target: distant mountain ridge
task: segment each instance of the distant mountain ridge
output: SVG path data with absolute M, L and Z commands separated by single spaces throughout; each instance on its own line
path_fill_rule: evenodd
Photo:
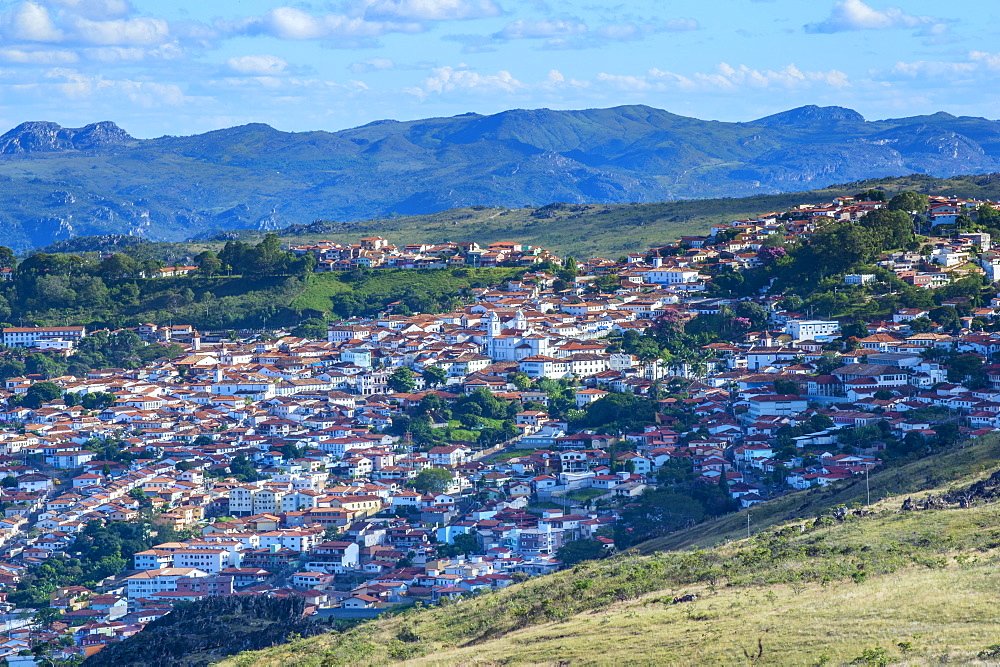
M 104 121 L 87 125 L 82 128 L 64 128 L 53 122 L 24 122 L 0 137 L 0 154 L 21 154 L 43 152 L 54 152 L 68 150 L 95 150 L 124 145 L 137 140 L 112 122 Z
M 350 221 L 429 213 L 465 206 L 520 206 L 552 203 L 622 203 L 755 195 L 814 189 L 837 183 L 917 173 L 942 177 L 1000 171 L 1000 121 L 942 114 L 870 122 L 848 108 L 806 106 L 743 123 L 698 120 L 642 105 L 572 111 L 537 109 L 404 121 L 385 120 L 342 131 L 282 132 L 263 124 L 251 124 L 190 136 L 137 140 L 110 121 L 72 129 L 45 122 L 23 123 L 0 137 L 0 232 L 16 249 L 34 248 L 79 235 L 129 234 L 174 241 L 210 232 L 244 228 L 273 229 L 320 219 Z

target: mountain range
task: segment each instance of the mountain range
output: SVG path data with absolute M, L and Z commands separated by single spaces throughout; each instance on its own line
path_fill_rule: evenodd
M 10 246 L 21 251 L 75 236 L 118 233 L 164 240 L 177 240 L 229 229 L 274 229 L 318 219 L 350 221 L 429 213 L 461 206 L 533 207 L 554 202 L 615 203 L 744 196 L 805 190 L 864 179 L 918 173 L 942 177 L 1000 171 L 1000 121 L 942 114 L 869 122 L 851 108 L 806 106 L 749 122 L 731 123 L 684 117 L 644 105 L 576 111 L 512 110 L 490 115 L 472 114 L 401 122 L 387 119 L 344 131 L 287 133 L 258 123 L 189 136 L 138 140 L 107 120 L 74 130 L 48 122 L 26 122 L 0 136 L 0 234 Z

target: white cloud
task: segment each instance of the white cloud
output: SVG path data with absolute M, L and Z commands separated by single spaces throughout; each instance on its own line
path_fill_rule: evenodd
M 575 19 L 559 20 L 526 20 L 522 19 L 510 23 L 493 36 L 498 39 L 533 39 L 585 34 L 589 31 L 585 24 Z
M 229 58 L 226 62 L 227 67 L 232 71 L 238 74 L 253 76 L 280 76 L 288 73 L 288 63 L 282 58 L 271 55 L 249 55 Z
M 975 62 L 990 70 L 1000 71 L 1000 54 L 992 54 L 984 52 L 974 51 L 970 53 L 970 58 Z
M 838 89 L 851 86 L 848 76 L 839 70 L 819 71 L 801 71 L 793 63 L 779 70 L 761 70 L 742 65 L 734 67 L 722 62 L 714 72 L 684 75 L 669 71 L 653 68 L 643 75 L 618 75 L 601 72 L 596 76 L 596 82 L 612 86 L 617 89 L 632 92 L 656 91 L 721 92 L 736 92 L 751 89 L 796 89 L 822 85 Z
M 480 74 L 469 69 L 464 64 L 456 68 L 449 66 L 434 69 L 431 76 L 426 79 L 419 88 L 410 88 L 406 91 L 422 98 L 429 94 L 443 94 L 458 90 L 472 91 L 480 93 L 513 92 L 524 87 L 523 83 L 513 77 L 509 71 L 501 70 L 494 74 Z
M 919 16 L 908 14 L 895 7 L 888 7 L 882 11 L 876 10 L 861 0 L 842 0 L 834 4 L 830 16 L 820 23 L 805 25 L 805 31 L 813 33 L 832 33 L 862 30 L 880 30 L 898 28 L 911 28 L 921 29 L 922 34 L 939 35 L 948 29 L 945 21 L 927 16 Z
M 8 27 L 6 32 L 9 38 L 19 41 L 36 42 L 60 42 L 63 38 L 63 33 L 54 24 L 48 10 L 44 7 L 33 2 L 25 2 L 16 8 L 7 18 Z
M 424 22 L 489 18 L 501 15 L 501 7 L 493 0 L 366 0 L 361 4 L 364 17 L 374 20 L 395 20 Z
M 266 35 L 287 40 L 346 40 L 371 39 L 390 32 L 418 32 L 424 29 L 419 23 L 397 23 L 368 21 L 362 17 L 339 14 L 314 15 L 296 8 L 286 6 L 277 8 L 260 17 L 251 17 L 232 23 L 221 23 L 217 26 L 227 34 Z
M 169 26 L 166 20 L 140 17 L 138 18 L 98 21 L 82 18 L 78 18 L 72 22 L 75 33 L 79 40 L 85 43 L 101 45 L 117 45 L 150 46 L 159 45 L 170 40 Z
M 381 71 L 394 69 L 396 65 L 392 59 L 381 57 L 375 57 L 349 64 L 349 70 L 354 73 L 366 73 L 374 71 Z
M 266 35 L 287 40 L 340 40 L 347 42 L 341 46 L 370 45 L 372 40 L 388 33 L 415 33 L 425 31 L 431 22 L 490 17 L 500 15 L 500 9 L 494 0 L 362 0 L 348 6 L 346 13 L 314 14 L 295 7 L 280 6 L 261 16 L 254 16 L 231 22 L 219 22 L 215 25 L 225 34 Z
M 992 86 L 997 72 L 1000 72 L 1000 54 L 977 51 L 971 51 L 964 60 L 950 61 L 929 61 L 899 62 L 886 73 L 882 74 L 882 78 L 924 80 L 935 87 L 944 84 L 950 86 L 978 82 L 985 87 Z
M 64 65 L 73 64 L 79 61 L 79 56 L 71 50 L 30 50 L 15 48 L 0 48 L 0 60 L 10 63 L 37 65 Z
M 175 43 L 169 43 L 152 48 L 140 47 L 115 46 L 93 47 L 81 49 L 80 52 L 86 60 L 104 64 L 125 64 L 146 61 L 173 61 L 182 59 L 185 55 L 185 51 Z
M 668 20 L 663 23 L 663 30 L 670 32 L 675 32 L 692 31 L 700 29 L 700 25 L 697 20 L 689 18 L 681 18 L 677 19 L 672 19 Z
M 50 4 L 71 9 L 76 13 L 82 16 L 93 19 L 110 19 L 123 17 L 135 12 L 134 8 L 128 0 L 49 0 Z
M 56 68 L 46 72 L 45 77 L 54 82 L 50 84 L 33 84 L 23 88 L 38 88 L 46 91 L 53 88 L 64 97 L 74 100 L 84 100 L 98 97 L 104 101 L 117 98 L 145 108 L 158 108 L 162 106 L 180 106 L 190 101 L 178 85 L 128 79 L 115 80 L 107 79 L 100 75 L 86 75 L 75 70 Z
M 697 30 L 700 24 L 694 19 L 675 19 L 664 21 L 639 21 L 604 24 L 592 29 L 579 19 L 570 17 L 532 20 L 519 19 L 508 24 L 502 29 L 492 35 L 492 39 L 499 41 L 519 39 L 545 39 L 544 49 L 577 49 L 598 47 L 612 41 L 629 41 L 642 39 L 651 34 L 666 32 L 677 32 Z

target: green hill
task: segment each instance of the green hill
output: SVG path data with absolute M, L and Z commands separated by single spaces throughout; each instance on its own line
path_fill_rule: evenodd
M 830 202 L 836 196 L 851 195 L 872 188 L 883 188 L 890 195 L 906 190 L 915 190 L 923 193 L 1000 200 L 1000 175 L 962 176 L 942 179 L 921 175 L 866 180 L 802 192 L 734 198 L 696 199 L 650 203 L 606 204 L 553 203 L 531 208 L 511 208 L 478 206 L 454 208 L 435 213 L 349 222 L 319 221 L 285 227 L 276 231 L 286 243 L 305 243 L 321 239 L 350 244 L 367 235 L 382 235 L 399 244 L 423 242 L 466 241 L 490 242 L 507 240 L 545 247 L 561 255 L 571 254 L 581 257 L 602 256 L 611 258 L 675 240 L 681 236 L 707 233 L 711 225 L 772 211 L 782 211 L 799 204 Z M 266 232 L 259 229 L 232 229 L 225 232 L 201 234 L 189 243 L 150 242 L 138 238 L 118 235 L 80 236 L 59 241 L 42 249 L 48 252 L 126 251 L 137 256 L 164 259 L 170 263 L 187 262 L 207 247 L 219 249 L 226 240 L 250 241 L 262 238 Z
M 398 244 L 474 240 L 480 242 L 513 241 L 544 247 L 562 255 L 572 254 L 584 258 L 602 256 L 614 259 L 621 254 L 638 251 L 677 240 L 683 235 L 705 234 L 714 225 L 773 211 L 783 211 L 800 204 L 826 203 L 839 196 L 848 196 L 872 188 L 883 188 L 889 196 L 906 190 L 973 198 L 1000 199 L 1000 175 L 964 176 L 946 179 L 914 175 L 898 178 L 873 179 L 802 192 L 734 198 L 697 199 L 652 203 L 616 204 L 579 204 L 557 203 L 535 208 L 521 209 L 469 207 L 448 210 L 433 214 L 374 220 L 345 224 L 327 224 L 318 231 L 310 231 L 308 226 L 278 232 L 288 242 L 298 243 L 324 239 L 342 243 L 353 242 L 366 235 L 383 235 Z M 258 231 L 248 235 L 254 238 L 263 235 Z
M 834 506 L 859 496 L 839 490 L 821 502 L 806 503 L 797 518 L 778 519 L 783 504 L 808 501 L 810 494 L 796 494 L 756 509 L 773 517 L 772 526 L 748 539 L 729 541 L 707 549 L 625 555 L 581 564 L 558 574 L 530 579 L 509 589 L 429 609 L 413 609 L 338 632 L 242 655 L 223 662 L 228 665 L 430 664 L 663 664 L 667 663 L 862 664 L 965 662 L 999 656 L 995 593 L 1000 577 L 994 565 L 1000 554 L 1000 475 L 986 476 L 997 469 L 998 439 L 990 438 L 954 452 L 872 476 L 872 483 L 888 491 L 901 484 L 907 493 L 932 490 L 938 499 L 923 510 L 901 511 L 902 496 L 887 498 L 866 511 L 840 512 Z M 971 507 L 959 508 L 959 498 L 972 499 Z M 725 538 L 724 530 L 704 539 Z M 676 599 L 696 594 L 691 602 Z

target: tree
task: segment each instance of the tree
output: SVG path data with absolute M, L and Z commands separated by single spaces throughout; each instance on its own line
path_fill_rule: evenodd
M 961 437 L 959 426 L 954 422 L 945 422 L 934 426 L 933 429 L 937 437 L 938 444 L 944 446 L 950 445 L 958 441 Z
M 44 404 L 61 398 L 63 391 L 59 386 L 49 382 L 40 382 L 31 386 L 26 393 L 21 405 L 31 408 L 37 408 Z
M 28 356 L 25 363 L 26 371 L 31 374 L 37 374 L 47 379 L 61 375 L 65 370 L 67 366 L 65 362 L 41 353 L 35 353 Z
M 4 380 L 22 375 L 27 371 L 24 363 L 16 359 L 9 358 L 0 362 L 0 380 Z
M 459 553 L 467 555 L 479 552 L 480 548 L 478 537 L 473 533 L 465 533 L 456 536 L 452 542 L 453 546 L 457 549 Z
M 556 557 L 566 566 L 574 565 L 582 561 L 599 559 L 605 557 L 608 553 L 603 544 L 597 540 L 589 539 L 578 539 L 567 542 L 556 551 Z
M 101 262 L 98 271 L 101 276 L 113 280 L 118 280 L 131 277 L 138 273 L 139 267 L 134 259 L 122 253 L 113 253 Z
M 510 380 L 519 391 L 527 391 L 531 386 L 531 380 L 529 376 L 522 372 L 515 372 Z
M 223 267 L 223 263 L 216 253 L 210 250 L 206 250 L 196 256 L 195 261 L 199 268 L 200 272 L 208 276 L 212 276 L 220 273 Z
M 861 201 L 885 201 L 885 193 L 883 190 L 874 188 L 859 193 L 854 196 L 855 199 Z
M 913 213 L 921 213 L 927 210 L 928 204 L 928 196 L 912 191 L 904 191 L 892 197 L 889 201 L 887 207 L 891 211 L 901 211 Z
M 979 223 L 990 228 L 1000 228 L 1000 212 L 990 204 L 984 203 L 977 208 L 977 218 Z
M 328 327 L 325 321 L 319 318 L 311 318 L 304 321 L 291 332 L 293 336 L 315 340 L 325 340 L 327 337 Z
M 414 378 L 414 372 L 408 368 L 400 367 L 395 370 L 387 381 L 389 388 L 398 393 L 410 393 L 415 389 L 416 385 Z
M 822 353 L 821 357 L 814 362 L 817 373 L 821 375 L 827 375 L 843 365 L 840 355 L 835 352 L 828 351 Z
M 961 322 L 958 312 L 953 306 L 943 306 L 929 310 L 929 318 L 934 322 L 946 329 L 952 329 L 960 326 Z
M 879 250 L 885 250 L 905 247 L 914 240 L 912 219 L 909 214 L 903 211 L 882 208 L 870 212 L 861 217 L 858 224 L 872 231 L 874 240 Z
M 257 481 L 259 476 L 255 468 L 248 458 L 245 455 L 241 454 L 231 460 L 229 466 L 230 472 L 240 481 L 246 483 Z
M 866 338 L 869 334 L 869 330 L 866 323 L 861 320 L 855 320 L 854 322 L 844 325 L 841 329 L 842 337 L 845 339 L 853 337 L 858 338 Z
M 947 374 L 947 378 L 949 382 L 960 383 L 971 385 L 970 388 L 979 388 L 987 383 L 987 377 L 983 370 L 984 363 L 982 357 L 972 353 L 958 356 L 950 363 Z
M 442 493 L 450 487 L 453 481 L 452 473 L 447 470 L 442 468 L 425 468 L 408 484 L 413 488 L 422 494 L 432 494 Z
M 790 395 L 794 394 L 795 395 L 799 394 L 800 390 L 799 386 L 796 382 L 789 380 L 777 379 L 772 383 L 776 394 Z
M 15 488 L 19 485 L 15 477 L 8 475 L 1 479 L 0 480 L 0 486 L 7 488 Z
M 817 413 L 810 417 L 810 427 L 816 431 L 824 430 L 834 426 L 834 421 L 827 415 Z
M 611 393 L 594 402 L 587 404 L 581 426 L 600 429 L 610 433 L 619 431 L 626 432 L 637 430 L 654 422 L 656 410 L 652 400 L 629 393 Z
M 448 375 L 446 370 L 438 366 L 431 365 L 424 368 L 422 375 L 426 386 L 430 387 L 434 387 L 446 384 Z
M 33 619 L 36 624 L 42 626 L 46 626 L 53 622 L 62 618 L 63 612 L 59 609 L 52 607 L 41 607 L 34 615 Z

